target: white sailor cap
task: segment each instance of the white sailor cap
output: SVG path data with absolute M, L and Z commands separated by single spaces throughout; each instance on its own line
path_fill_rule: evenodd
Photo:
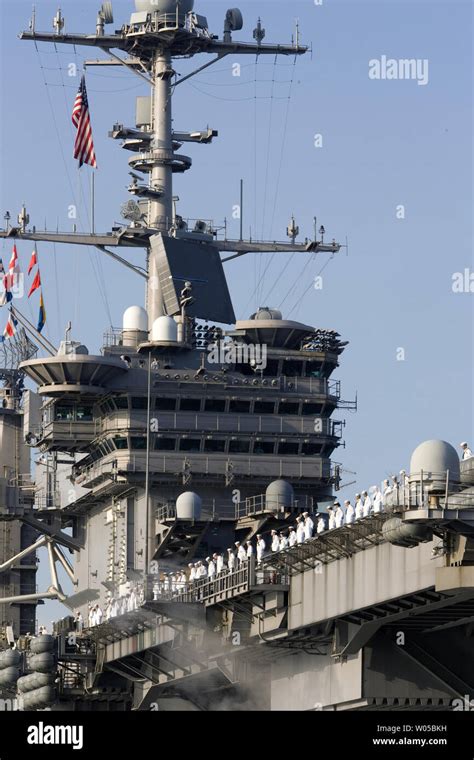
M 461 445 L 459 446 L 463 448 L 468 446 L 468 443 L 466 442 L 462 442 L 459 444 Z

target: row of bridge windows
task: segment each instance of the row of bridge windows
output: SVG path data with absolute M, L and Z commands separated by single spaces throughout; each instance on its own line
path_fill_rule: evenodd
M 259 414 L 300 415 L 304 416 L 317 415 L 323 411 L 323 404 L 314 402 L 253 400 L 185 397 L 159 397 L 152 400 L 151 408 L 158 411 L 206 412 L 244 414 Z M 147 397 L 131 397 L 123 396 L 108 400 L 101 405 L 102 413 L 107 414 L 118 409 L 147 410 Z
M 215 438 L 209 439 L 193 438 L 189 437 L 181 438 L 158 436 L 153 439 L 150 447 L 156 451 L 176 451 L 192 453 L 269 454 L 314 456 L 322 453 L 325 444 L 318 443 L 294 441 L 254 440 L 240 438 L 228 439 L 221 439 Z M 113 439 L 113 444 L 117 450 L 146 450 L 146 436 L 120 436 Z M 110 446 L 111 442 L 107 441 L 102 444 Z

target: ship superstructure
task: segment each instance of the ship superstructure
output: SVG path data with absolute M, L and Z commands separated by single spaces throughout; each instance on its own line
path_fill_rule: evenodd
M 416 642 L 395 655 L 392 634 L 417 619 L 419 633 L 450 625 L 458 638 L 457 621 L 474 618 L 471 543 L 472 470 L 466 465 L 462 476 L 448 444 L 433 445 L 414 456 L 409 480 L 386 501 L 384 512 L 315 536 L 296 546 L 269 553 L 272 532 L 286 531 L 303 514 L 319 515 L 340 484 L 340 470 L 331 457 L 341 443 L 344 421 L 334 418 L 338 409 L 355 410 L 356 403 L 342 400 L 339 382 L 333 376 L 346 343 L 334 329 L 287 320 L 280 311 L 264 304 L 246 320 L 236 321 L 224 271 L 225 260 L 251 253 L 338 253 L 340 245 L 322 238 L 298 243 L 295 220 L 288 227 L 289 242 L 220 239 L 212 224 L 199 220 L 192 226 L 177 211 L 172 189 L 173 175 L 190 170 L 192 158 L 180 152 L 185 143 L 211 143 L 217 131 L 175 132 L 172 123 L 172 102 L 177 85 L 227 55 L 303 55 L 298 33 L 291 45 L 267 45 L 259 22 L 251 44 L 233 40 L 243 23 L 238 9 L 227 11 L 222 39 L 210 33 L 205 17 L 194 12 L 192 0 L 138 0 L 129 22 L 111 34 L 105 31 L 113 20 L 110 3 L 102 4 L 94 35 L 65 33 L 61 12 L 55 19 L 56 34 L 37 32 L 35 19 L 22 39 L 96 47 L 112 56 L 86 65 L 125 66 L 150 82 L 151 98 L 139 98 L 134 128 L 115 123 L 110 133 L 130 154 L 131 194 L 138 199 L 123 210 L 131 224 L 102 234 L 37 232 L 24 226 L 0 231 L 0 237 L 91 245 L 116 257 L 115 249 L 126 246 L 146 249 L 147 271 L 126 263 L 147 281 L 146 306 L 129 306 L 121 328 L 107 332 L 101 355 L 93 355 L 68 332 L 58 351 L 45 344 L 46 356 L 23 360 L 19 369 L 35 382 L 42 402 L 41 419 L 31 441 L 48 464 L 42 502 L 35 500 L 26 516 L 48 553 L 52 587 L 34 598 L 58 598 L 83 619 L 79 626 L 70 616 L 57 624 L 55 639 L 45 643 L 45 692 L 25 701 L 31 707 L 61 703 L 80 709 L 319 709 L 404 708 L 414 700 L 435 700 L 442 708 L 468 685 L 451 661 L 436 673 L 434 652 Z M 265 536 L 268 552 L 258 563 L 254 556 L 196 587 L 188 582 L 187 568 L 249 541 L 253 544 L 259 534 Z M 174 73 L 173 60 L 209 54 L 213 59 L 181 79 Z M 62 495 L 56 489 L 58 464 L 66 468 L 70 484 Z M 58 583 L 58 562 L 73 583 L 69 594 Z M 60 681 L 53 689 L 49 674 L 58 662 Z M 381 663 L 388 657 L 394 668 L 385 678 Z M 399 674 L 392 693 L 386 682 Z

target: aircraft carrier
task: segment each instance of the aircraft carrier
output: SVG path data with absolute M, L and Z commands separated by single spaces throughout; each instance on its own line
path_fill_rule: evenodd
M 33 328 L 15 306 L 16 336 L 3 344 L 0 422 L 0 697 L 16 701 L 22 710 L 128 711 L 223 710 L 448 710 L 474 692 L 474 457 L 461 462 L 452 444 L 425 440 L 412 454 L 409 473 L 386 487 L 382 509 L 307 537 L 305 541 L 271 551 L 272 536 L 286 533 L 304 514 L 317 521 L 340 487 L 340 465 L 332 460 L 344 429 L 338 410 L 356 411 L 356 402 L 344 401 L 335 374 L 347 342 L 334 329 L 292 321 L 266 303 L 245 320 L 236 321 L 224 269 L 229 258 L 257 254 L 337 255 L 342 245 L 324 241 L 324 230 L 300 243 L 296 223 L 291 219 L 284 242 L 230 239 L 205 220 L 190 220 L 178 213 L 172 177 L 190 170 L 193 160 L 180 149 L 208 144 L 218 136 L 216 130 L 175 132 L 172 122 L 172 101 L 179 84 L 226 56 L 302 56 L 308 52 L 296 31 L 291 44 L 269 44 L 259 21 L 250 43 L 237 40 L 244 21 L 238 8 L 226 11 L 222 36 L 213 34 L 191 0 L 137 0 L 130 16 L 115 29 L 111 3 L 103 3 L 91 34 L 66 32 L 61 11 L 55 16 L 53 33 L 38 31 L 35 16 L 21 40 L 99 49 L 106 55 L 85 65 L 104 67 L 122 66 L 149 82 L 151 96 L 137 100 L 135 125 L 112 124 L 110 134 L 127 152 L 133 198 L 124 211 L 127 223 L 103 233 L 40 232 L 30 227 L 26 208 L 0 234 L 13 242 L 33 241 L 92 246 L 124 263 L 146 282 L 146 301 L 125 310 L 122 326 L 105 334 L 101 354 L 93 355 L 69 329 L 58 349 Z M 263 556 L 252 554 L 211 576 L 191 581 L 190 570 L 256 540 L 261 535 L 267 547 Z M 59 599 L 70 612 L 40 636 L 35 623 L 36 605 Z M 172 62 L 203 55 L 205 62 L 188 75 L 178 77 Z M 47 557 L 51 584 L 37 590 L 37 552 Z M 120 247 L 144 249 L 146 270 L 119 256 Z M 29 472 L 32 449 L 37 459 L 34 480 Z

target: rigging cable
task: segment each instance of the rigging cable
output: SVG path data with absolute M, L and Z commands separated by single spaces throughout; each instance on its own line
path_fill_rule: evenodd
M 278 306 L 279 310 L 293 290 L 295 286 L 300 280 L 306 270 L 315 258 L 316 254 L 314 252 L 308 259 L 306 263 L 303 267 L 301 271 L 288 290 L 285 296 L 282 300 Z
M 306 288 L 301 295 L 295 302 L 295 303 L 289 312 L 287 316 L 288 318 L 292 314 L 294 310 L 298 311 L 306 294 L 314 285 L 314 280 L 317 276 L 318 278 L 332 259 L 333 259 L 335 254 L 333 253 L 330 257 L 325 263 L 319 271 L 314 278 Z

